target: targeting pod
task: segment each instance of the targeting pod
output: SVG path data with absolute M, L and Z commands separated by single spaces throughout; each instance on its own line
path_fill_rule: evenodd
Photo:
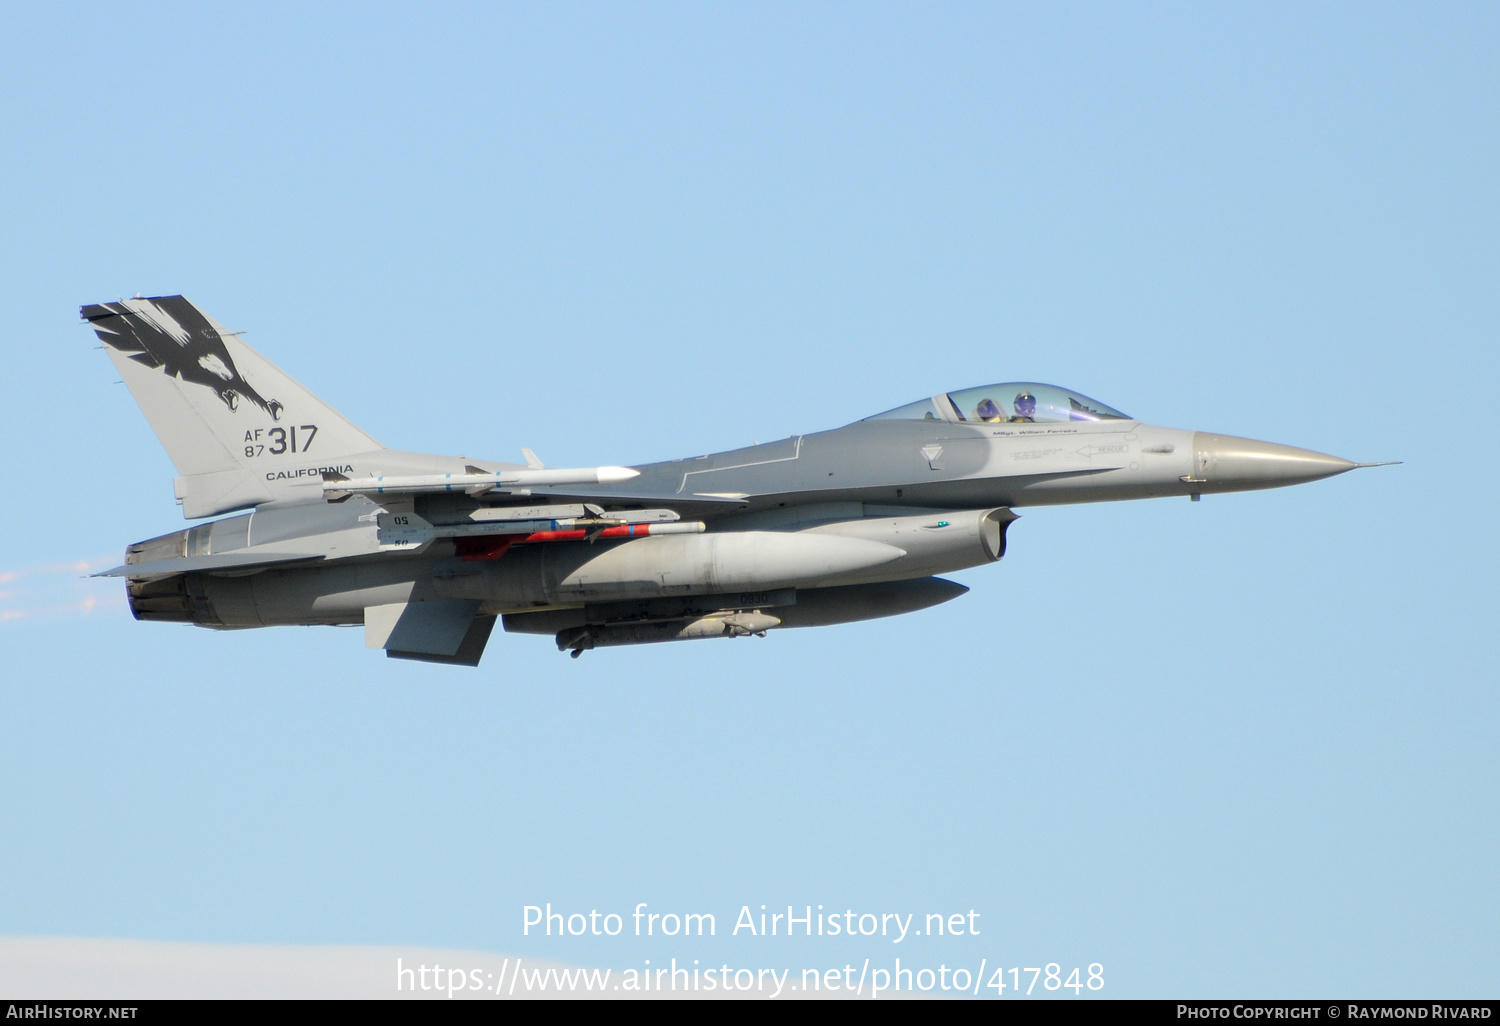
M 781 624 L 780 618 L 759 612 L 736 612 L 719 614 L 689 620 L 605 626 L 593 625 L 561 631 L 555 636 L 559 651 L 569 651 L 575 659 L 585 650 L 600 647 L 654 643 L 668 641 L 723 637 L 764 636 L 768 630 Z

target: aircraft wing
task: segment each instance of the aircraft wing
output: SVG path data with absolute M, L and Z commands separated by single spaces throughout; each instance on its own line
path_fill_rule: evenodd
M 697 510 L 726 510 L 746 506 L 746 496 L 741 493 L 652 494 L 611 487 L 639 473 L 630 469 L 609 467 L 574 470 L 503 470 L 492 474 L 471 466 L 466 473 L 350 478 L 336 471 L 325 471 L 321 477 L 325 500 L 336 503 L 358 493 L 379 501 L 381 497 L 463 493 L 471 497 L 532 502 L 542 497 L 581 501 L 598 505 L 643 508 L 672 508 L 683 512 Z
M 743 497 L 670 494 L 651 494 L 616 492 L 602 489 L 553 488 L 532 488 L 527 502 L 542 497 L 564 499 L 591 503 L 609 508 L 625 509 L 634 508 L 661 508 L 670 509 L 686 516 L 696 513 L 713 512 L 726 512 L 746 506 L 749 500 Z

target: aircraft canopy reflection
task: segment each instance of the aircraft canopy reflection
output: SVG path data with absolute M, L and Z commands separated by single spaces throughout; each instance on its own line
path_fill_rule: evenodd
M 937 395 L 866 418 L 866 420 L 933 420 L 954 423 L 1050 423 L 1078 421 L 1132 420 L 1130 416 L 1084 395 L 1054 385 L 1032 382 L 1009 382 L 988 385 Z

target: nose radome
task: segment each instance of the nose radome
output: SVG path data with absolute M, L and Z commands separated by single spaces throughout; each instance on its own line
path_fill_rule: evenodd
M 1194 458 L 1192 480 L 1225 487 L 1261 488 L 1295 484 L 1330 477 L 1353 469 L 1359 464 L 1330 455 L 1296 447 L 1244 438 L 1196 432 L 1194 438 Z

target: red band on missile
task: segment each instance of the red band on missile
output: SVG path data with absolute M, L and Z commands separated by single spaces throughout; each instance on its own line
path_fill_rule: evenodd
M 512 545 L 583 540 L 589 538 L 589 532 L 583 529 L 537 531 L 526 535 L 491 535 L 454 538 L 456 554 L 465 561 L 479 561 L 500 559 Z M 651 524 L 636 524 L 608 527 L 596 533 L 595 537 L 607 539 L 648 536 L 651 532 Z
M 487 561 L 501 558 L 517 540 L 516 536 L 503 536 L 492 536 L 454 538 L 456 555 L 465 561 Z

